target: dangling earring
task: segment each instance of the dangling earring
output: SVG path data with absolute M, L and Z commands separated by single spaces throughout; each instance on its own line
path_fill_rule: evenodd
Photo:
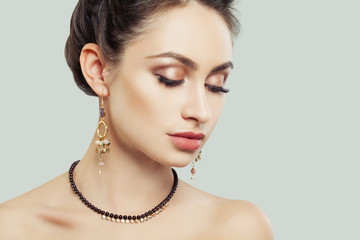
M 98 121 L 97 130 L 97 134 L 99 139 L 95 141 L 96 146 L 96 153 L 100 154 L 99 155 L 99 160 L 98 164 L 99 168 L 99 173 L 101 176 L 102 172 L 102 168 L 104 165 L 103 158 L 103 154 L 109 152 L 110 152 L 109 144 L 110 146 L 110 140 L 106 138 L 108 131 L 108 127 L 105 121 L 105 112 L 103 96 L 101 96 L 100 118 L 100 119 L 99 123 Z M 104 134 L 102 134 L 101 135 L 100 130 L 102 124 L 104 127 Z
M 191 180 L 195 180 L 195 175 L 196 171 L 195 166 L 195 162 L 198 162 L 196 161 L 201 160 L 201 151 L 200 151 L 196 158 L 194 160 L 191 165 L 191 171 L 192 177 L 191 175 Z

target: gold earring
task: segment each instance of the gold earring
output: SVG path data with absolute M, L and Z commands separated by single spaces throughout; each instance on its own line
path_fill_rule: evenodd
M 105 110 L 103 96 L 101 96 L 100 116 L 100 121 L 98 122 L 97 129 L 98 140 L 95 141 L 96 146 L 96 151 L 99 155 L 99 160 L 98 164 L 99 168 L 99 173 L 101 176 L 102 172 L 102 167 L 104 166 L 103 155 L 105 153 L 111 152 L 109 147 L 110 143 L 110 140 L 106 138 L 106 137 L 108 133 L 108 127 L 105 121 Z M 101 128 L 103 125 L 104 131 L 103 135 L 102 133 L 101 135 Z
M 195 162 L 198 162 L 196 161 L 201 160 L 201 149 L 199 153 L 197 156 L 194 160 L 191 165 L 191 171 L 192 177 L 191 175 L 191 180 L 195 180 L 195 175 L 196 171 L 195 166 Z

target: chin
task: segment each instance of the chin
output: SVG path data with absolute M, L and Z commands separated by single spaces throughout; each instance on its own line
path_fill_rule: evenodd
M 177 156 L 173 155 L 173 156 L 168 158 L 163 164 L 167 166 L 181 168 L 188 166 L 193 160 L 195 158 L 189 158 L 189 156 Z
M 192 161 L 188 162 L 181 162 L 171 163 L 170 165 L 171 167 L 182 168 L 188 166 L 191 162 Z

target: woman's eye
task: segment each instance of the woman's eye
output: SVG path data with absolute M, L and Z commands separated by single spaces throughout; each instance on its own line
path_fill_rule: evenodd
M 183 82 L 184 84 L 184 80 L 171 80 L 164 77 L 160 75 L 156 75 L 159 81 L 169 87 L 174 87 L 182 84 Z
M 228 93 L 229 91 L 229 89 L 226 89 L 222 87 L 212 85 L 206 84 L 205 85 L 208 89 L 209 91 L 217 93 L 223 92 L 221 93 Z

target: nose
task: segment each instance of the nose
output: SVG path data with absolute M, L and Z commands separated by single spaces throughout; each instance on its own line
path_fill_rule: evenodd
M 185 103 L 183 107 L 182 112 L 181 114 L 184 119 L 192 119 L 200 123 L 201 124 L 208 122 L 211 118 L 212 117 L 212 113 L 206 94 L 204 87 L 204 86 L 200 87 L 197 87 L 192 89 L 192 91 L 189 91 L 186 97 Z

